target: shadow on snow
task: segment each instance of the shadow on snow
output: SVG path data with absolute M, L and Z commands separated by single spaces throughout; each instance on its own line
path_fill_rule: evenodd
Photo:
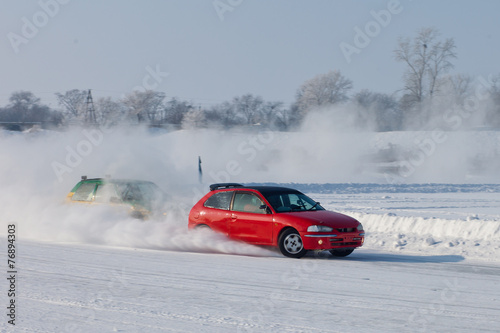
M 459 255 L 412 255 L 389 253 L 369 252 L 361 251 L 357 252 L 355 251 L 350 255 L 346 257 L 337 257 L 333 256 L 327 252 L 312 252 L 312 251 L 304 257 L 313 259 L 313 258 L 329 260 L 357 261 L 368 262 L 389 262 L 412 263 L 454 263 L 463 261 L 465 258 Z

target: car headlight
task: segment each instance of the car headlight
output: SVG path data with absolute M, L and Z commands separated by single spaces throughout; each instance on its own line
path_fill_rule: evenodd
M 307 229 L 308 232 L 330 232 L 334 229 L 332 228 L 327 226 L 317 225 L 311 225 L 313 226 L 309 226 Z
M 361 223 L 360 222 L 358 226 L 357 227 L 358 232 L 359 231 L 363 231 L 364 229 Z

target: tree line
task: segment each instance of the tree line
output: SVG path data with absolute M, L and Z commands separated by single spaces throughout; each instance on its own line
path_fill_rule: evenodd
M 394 52 L 395 60 L 404 64 L 403 88 L 391 94 L 364 90 L 353 93 L 353 82 L 338 71 L 334 70 L 316 76 L 306 81 L 298 88 L 295 101 L 289 106 L 280 101 L 265 101 L 262 97 L 251 94 L 246 94 L 209 107 L 201 107 L 192 102 L 173 98 L 167 99 L 166 93 L 148 90 L 131 92 L 118 100 L 106 97 L 96 99 L 91 109 L 89 103 L 89 91 L 75 89 L 55 94 L 60 109 L 52 109 L 45 105 L 32 92 L 22 91 L 12 93 L 7 106 L 0 108 L 0 124 L 11 129 L 37 123 L 44 128 L 86 124 L 104 126 L 114 126 L 120 124 L 146 124 L 152 126 L 167 126 L 178 129 L 209 128 L 229 128 L 245 126 L 260 126 L 267 129 L 287 131 L 300 127 L 302 120 L 314 111 L 323 110 L 322 116 L 328 117 L 328 113 L 340 110 L 361 128 L 367 127 L 376 131 L 390 131 L 418 129 L 430 129 L 446 119 L 446 113 L 471 114 L 470 108 L 481 109 L 481 119 L 476 125 L 500 128 L 500 76 L 487 78 L 479 98 L 472 77 L 462 74 L 449 74 L 454 67 L 453 62 L 457 57 L 455 41 L 451 38 L 441 39 L 439 31 L 433 28 L 423 28 L 412 37 L 400 37 Z

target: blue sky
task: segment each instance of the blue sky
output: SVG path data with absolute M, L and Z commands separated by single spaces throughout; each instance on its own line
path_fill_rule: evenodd
M 185 99 L 205 107 L 247 93 L 259 95 L 267 100 L 293 102 L 297 88 L 306 80 L 329 70 L 339 70 L 354 83 L 354 91 L 366 89 L 390 94 L 402 87 L 403 65 L 394 61 L 393 51 L 399 36 L 413 36 L 419 28 L 431 26 L 440 30 L 443 38 L 450 37 L 455 39 L 458 55 L 453 72 L 469 74 L 476 77 L 499 73 L 500 45 L 499 39 L 500 25 L 500 1 L 444 1 L 412 0 L 357 1 L 315 0 L 155 0 L 143 1 L 121 0 L 41 0 L 37 1 L 3 1 L 0 8 L 0 106 L 6 105 L 11 92 L 19 90 L 33 91 L 45 103 L 57 108 L 54 93 L 74 89 L 93 89 L 94 97 L 110 96 L 117 98 L 139 86 L 153 87 L 171 97 Z M 368 25 L 374 29 L 368 45 L 361 47 L 348 62 L 341 49 L 342 43 L 355 46 L 356 27 L 365 32 Z M 390 22 L 378 23 L 372 13 L 391 13 Z

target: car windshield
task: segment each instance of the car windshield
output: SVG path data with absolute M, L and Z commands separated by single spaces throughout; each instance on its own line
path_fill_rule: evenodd
M 312 199 L 302 193 L 295 191 L 292 192 L 287 192 L 269 193 L 265 196 L 268 201 L 272 206 L 276 212 L 297 212 L 304 211 L 321 210 L 325 209 Z

